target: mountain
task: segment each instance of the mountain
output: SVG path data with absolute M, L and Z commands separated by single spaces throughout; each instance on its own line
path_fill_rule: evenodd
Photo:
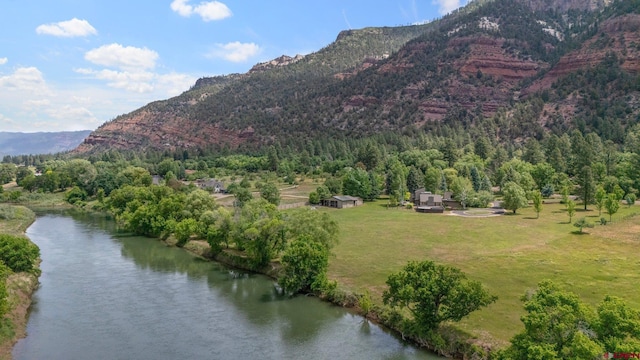
M 170 149 L 230 147 L 258 148 L 267 143 L 301 141 L 326 137 L 364 137 L 379 133 L 401 131 L 407 134 L 443 132 L 445 127 L 471 129 L 502 141 L 541 136 L 549 132 L 561 133 L 573 128 L 596 132 L 605 139 L 621 142 L 627 127 L 640 121 L 640 0 L 476 0 L 464 8 L 429 24 L 390 28 L 370 28 L 341 32 L 333 43 L 315 53 L 293 57 L 285 56 L 257 65 L 248 73 L 200 79 L 189 91 L 168 100 L 155 102 L 102 125 L 75 150 L 80 153 L 97 152 L 110 148 L 131 149 Z
M 12 155 L 10 156 L 36 154 L 50 154 L 69 151 L 75 149 L 91 132 L 89 129 L 82 131 L 50 132 L 25 133 L 13 132 L 0 132 L 0 156 Z

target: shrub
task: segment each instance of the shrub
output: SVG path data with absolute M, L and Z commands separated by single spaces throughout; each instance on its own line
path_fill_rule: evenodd
M 65 200 L 71 204 L 76 204 L 80 202 L 85 201 L 87 197 L 87 193 L 82 188 L 81 190 L 78 186 L 74 186 L 72 189 L 68 190 L 66 194 L 65 195 Z
M 32 272 L 36 270 L 34 265 L 40 254 L 39 249 L 35 244 L 31 243 L 28 239 L 11 235 L 3 234 L 0 237 L 0 260 L 6 264 L 13 272 Z

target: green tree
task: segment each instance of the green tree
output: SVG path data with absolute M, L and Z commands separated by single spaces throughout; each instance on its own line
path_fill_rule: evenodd
M 503 187 L 502 191 L 503 193 L 503 207 L 508 210 L 512 210 L 514 215 L 519 208 L 527 207 L 528 203 L 525 191 L 518 184 L 514 182 L 507 182 Z
M 423 261 L 421 262 L 409 262 L 401 272 L 390 275 L 387 281 L 388 289 L 383 292 L 383 300 L 385 304 L 406 309 L 414 316 L 410 321 L 419 334 L 423 335 L 435 329 L 442 321 L 459 321 L 474 311 L 493 303 L 497 298 L 491 295 L 485 290 L 480 282 L 468 280 L 465 274 L 458 269 L 448 266 L 438 265 L 431 261 Z
M 20 186 L 22 186 L 21 181 L 25 178 L 31 175 L 33 175 L 33 172 L 29 167 L 25 166 L 19 166 L 16 172 L 16 183 Z
M 213 224 L 207 223 L 206 239 L 210 245 L 212 252 L 217 253 L 222 249 L 222 244 L 224 244 L 228 249 L 234 232 L 235 223 L 233 220 L 232 214 L 226 208 L 221 207 L 211 212 L 214 220 Z
M 425 176 L 422 171 L 412 166 L 409 170 L 407 177 L 407 190 L 412 194 L 418 189 L 424 187 L 424 180 Z
M 343 177 L 343 193 L 346 195 L 356 196 L 366 200 L 371 192 L 370 176 L 366 171 L 362 169 L 357 168 L 348 170 Z
M 569 223 L 573 222 L 572 221 L 572 217 L 575 215 L 576 209 L 576 204 L 574 200 L 570 199 L 566 201 L 566 210 L 569 217 Z
M 343 188 L 343 182 L 341 179 L 332 177 L 333 178 L 330 178 L 326 179 L 324 184 L 332 195 L 335 195 L 342 194 Z
M 323 185 L 322 185 L 318 187 L 317 187 L 316 191 L 319 199 L 321 200 L 324 199 L 331 197 L 332 194 L 331 193 L 327 186 Z
M 38 272 L 35 263 L 40 255 L 40 251 L 37 245 L 34 244 L 25 238 L 6 234 L 0 234 L 0 263 L 3 263 L 15 272 Z
M 271 171 L 278 171 L 280 161 L 278 157 L 276 149 L 272 146 L 270 146 L 267 153 L 267 169 Z
M 534 294 L 523 296 L 524 306 L 527 313 L 521 317 L 525 330 L 511 339 L 511 346 L 497 356 L 500 359 L 593 359 L 600 358 L 605 351 L 602 345 L 589 336 L 589 324 L 592 319 L 590 309 L 583 304 L 576 295 L 560 290 L 556 285 L 549 281 L 543 281 L 538 285 L 538 289 Z
M 460 202 L 463 208 L 467 208 L 466 207 L 474 196 L 475 192 L 472 184 L 470 180 L 464 177 L 456 177 L 451 185 L 451 190 L 453 191 L 455 199 Z
M 633 352 L 640 348 L 640 311 L 632 308 L 621 299 L 617 297 L 607 295 L 597 308 L 597 319 L 593 327 L 604 347 L 608 352 Z
M 235 197 L 235 204 L 239 207 L 243 207 L 244 205 L 245 204 L 253 199 L 253 196 L 250 190 L 246 188 L 242 187 L 236 187 L 233 191 L 233 193 Z
M 445 138 L 445 142 L 440 150 L 444 156 L 444 160 L 447 161 L 448 167 L 453 167 L 459 156 L 458 151 L 458 147 L 453 140 L 449 137 Z
M 197 189 L 192 191 L 186 196 L 184 209 L 189 215 L 185 215 L 195 219 L 199 219 L 203 213 L 207 211 L 214 210 L 217 206 L 214 199 L 208 191 Z
M 152 177 L 148 170 L 140 167 L 129 166 L 119 172 L 116 176 L 116 182 L 120 188 L 125 185 L 142 186 L 150 186 L 152 183 Z
M 71 204 L 75 204 L 79 202 L 85 201 L 87 197 L 87 195 L 86 191 L 77 186 L 75 186 L 69 190 L 65 193 L 65 201 L 66 201 Z
M 316 191 L 313 191 L 309 193 L 309 202 L 310 204 L 315 205 L 319 204 L 321 199 Z
M 174 232 L 175 236 L 177 240 L 177 246 L 181 247 L 185 245 L 193 234 L 196 232 L 198 224 L 195 218 L 187 218 L 182 220 L 175 225 Z
M 282 269 L 283 275 L 281 275 L 278 281 L 285 291 L 290 293 L 320 291 L 324 289 L 327 283 L 326 273 L 328 268 L 329 251 L 324 245 L 305 236 L 302 236 L 292 241 L 284 252 L 281 259 Z
M 285 248 L 286 244 L 286 227 L 281 214 L 274 204 L 270 203 L 263 198 L 252 200 L 245 204 L 240 214 L 240 218 L 235 228 L 237 232 L 235 236 L 236 244 L 241 248 L 245 248 L 246 252 L 254 266 L 258 268 L 265 266 Z
M 636 199 L 636 195 L 633 193 L 629 193 L 625 198 L 627 205 L 630 207 L 635 204 Z
M 288 212 L 285 218 L 287 238 L 290 239 L 303 238 L 322 244 L 330 249 L 338 243 L 338 238 L 339 228 L 337 223 L 328 213 L 312 210 L 308 208 L 304 208 Z
M 537 189 L 541 190 L 546 186 L 552 184 L 553 178 L 556 172 L 553 167 L 549 164 L 545 162 L 546 163 L 539 163 L 534 166 L 531 171 L 531 175 L 534 180 L 536 184 Z
M 599 212 L 598 216 L 600 217 L 601 215 L 602 209 L 604 206 L 607 196 L 606 192 L 602 186 L 598 186 L 595 192 L 594 196 L 594 200 L 596 207 L 597 208 Z
M 15 175 L 16 177 L 16 172 L 17 170 L 15 165 L 13 164 L 0 164 L 0 184 L 6 184 L 14 180 Z
M 440 186 L 440 182 L 442 177 L 441 170 L 437 168 L 433 167 L 429 167 L 425 174 L 424 184 L 426 191 L 430 191 L 430 192 L 434 193 L 439 190 Z
M 538 190 L 534 190 L 531 194 L 531 199 L 533 203 L 533 206 L 536 213 L 536 218 L 539 218 L 539 215 L 542 210 L 542 195 L 540 191 Z
M 588 165 L 583 167 L 578 175 L 578 183 L 580 186 L 580 193 L 584 203 L 584 209 L 586 212 L 588 203 L 592 201 L 594 189 L 594 184 L 592 170 L 591 166 Z
M 279 190 L 275 184 L 270 182 L 267 182 L 261 186 L 260 190 L 260 194 L 262 198 L 268 201 L 268 202 L 277 206 L 280 204 L 280 194 Z
M 573 225 L 579 229 L 579 233 L 582 234 L 584 228 L 593 228 L 594 226 L 594 224 L 589 221 L 584 217 L 578 219 Z
M 612 215 L 616 213 L 619 209 L 620 205 L 620 201 L 617 196 L 618 195 L 612 194 L 608 194 L 607 198 L 605 200 L 604 206 L 606 210 L 607 214 L 609 214 L 610 218 L 610 223 L 612 220 Z

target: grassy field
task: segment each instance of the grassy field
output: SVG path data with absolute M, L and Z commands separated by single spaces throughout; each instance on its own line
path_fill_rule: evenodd
M 387 209 L 382 200 L 356 208 L 339 210 L 323 209 L 332 215 L 340 225 L 340 243 L 334 250 L 335 256 L 330 259 L 329 276 L 349 291 L 361 293 L 368 289 L 376 301 L 381 303 L 381 297 L 388 275 L 399 270 L 410 260 L 430 260 L 460 268 L 472 279 L 481 281 L 499 300 L 487 308 L 475 313 L 460 323 L 460 327 L 485 340 L 501 346 L 523 328 L 519 318 L 523 313 L 521 297 L 525 292 L 535 289 L 538 282 L 544 279 L 551 279 L 566 289 L 576 293 L 587 303 L 595 305 L 607 294 L 619 296 L 636 308 L 640 308 L 638 285 L 640 281 L 640 259 L 637 255 L 640 244 L 640 216 L 628 216 L 640 210 L 640 206 L 622 206 L 609 225 L 584 230 L 587 234 L 577 234 L 561 204 L 545 204 L 538 220 L 532 208 L 521 209 L 516 215 L 479 218 L 468 218 L 444 214 L 425 214 L 403 209 Z M 585 216 L 593 222 L 600 222 L 597 210 L 584 212 L 579 210 L 573 220 Z

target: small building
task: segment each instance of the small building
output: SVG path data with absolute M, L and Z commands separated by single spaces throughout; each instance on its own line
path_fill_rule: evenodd
M 321 200 L 320 203 L 321 206 L 331 207 L 340 209 L 344 208 L 348 208 L 363 205 L 363 200 L 359 198 L 346 195 L 342 195 L 340 196 L 333 196 L 330 198 Z
M 195 184 L 198 188 L 214 192 L 215 193 L 225 193 L 224 183 L 215 179 L 210 178 L 208 179 L 199 179 L 195 181 Z
M 424 192 L 419 194 L 417 206 L 419 207 L 424 206 L 432 207 L 436 206 L 440 206 L 441 207 L 443 203 L 443 199 L 442 195 L 434 194 L 430 192 Z
M 443 213 L 445 208 L 444 203 L 443 195 L 434 194 L 422 188 L 415 191 L 413 197 L 416 212 L 425 213 Z

